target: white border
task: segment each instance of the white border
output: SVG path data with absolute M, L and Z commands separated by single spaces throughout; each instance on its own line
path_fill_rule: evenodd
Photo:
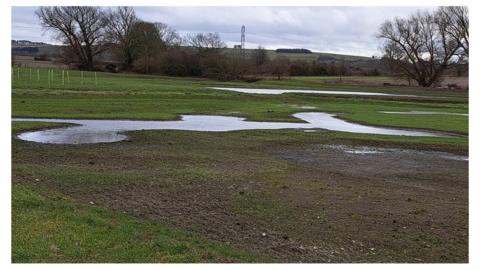
M 114 267 L 118 269 L 129 269 L 136 267 L 151 269 L 182 269 L 186 268 L 205 269 L 217 269 L 221 268 L 238 269 L 248 268 L 253 269 L 267 268 L 288 269 L 292 267 L 306 269 L 348 269 L 352 267 L 360 269 L 403 269 L 407 268 L 412 269 L 480 269 L 480 221 L 480 195 L 480 182 L 479 163 L 480 137 L 479 128 L 480 92 L 478 79 L 480 74 L 479 57 L 475 48 L 479 42 L 479 21 L 480 11 L 478 7 L 478 1 L 473 0 L 455 1 L 451 0 L 439 1 L 397 0 L 393 1 L 369 0 L 331 0 L 319 1 L 307 0 L 285 1 L 261 0 L 257 1 L 247 0 L 234 2 L 217 0 L 189 1 L 184 0 L 168 1 L 139 0 L 135 1 L 120 0 L 90 1 L 60 1 L 56 0 L 36 1 L 9 0 L 1 2 L 0 17 L 2 28 L 1 50 L 4 56 L 0 71 L 2 75 L 0 95 L 2 106 L 0 106 L 2 131 L 0 140 L 2 152 L 2 171 L 0 195 L 1 199 L 1 243 L 0 256 L 2 269 L 22 269 L 32 267 L 40 269 L 63 269 L 67 266 L 73 269 L 81 269 L 85 268 L 100 269 Z M 92 5 L 113 6 L 120 5 L 143 6 L 420 6 L 453 5 L 468 5 L 470 10 L 470 23 L 471 43 L 474 49 L 470 59 L 470 113 L 470 152 L 469 211 L 470 215 L 469 234 L 470 241 L 469 264 L 356 264 L 284 264 L 280 265 L 244 264 L 227 265 L 219 264 L 146 264 L 133 266 L 128 264 L 117 265 L 103 264 L 80 264 L 72 265 L 58 264 L 54 265 L 50 264 L 10 264 L 11 258 L 11 203 L 10 199 L 11 177 L 11 139 L 10 135 L 11 119 L 11 95 L 10 68 L 11 10 L 11 6 L 37 6 L 40 5 Z

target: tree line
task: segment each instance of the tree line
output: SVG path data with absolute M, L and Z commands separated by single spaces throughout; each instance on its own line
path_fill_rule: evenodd
M 36 13 L 43 27 L 55 33 L 56 38 L 65 44 L 64 58 L 71 63 L 77 63 L 80 69 L 93 70 L 104 55 L 109 54 L 117 61 L 121 70 L 145 73 L 157 73 L 176 76 L 201 76 L 215 78 L 222 80 L 243 79 L 254 79 L 258 76 L 271 75 L 279 79 L 289 75 L 301 75 L 308 76 L 329 75 L 334 76 L 349 75 L 350 70 L 344 61 L 327 63 L 318 61 L 292 60 L 282 56 L 270 57 L 267 51 L 260 46 L 254 50 L 231 49 L 226 51 L 226 46 L 217 33 L 192 33 L 181 35 L 169 25 L 159 22 L 149 22 L 139 19 L 132 7 L 119 7 L 113 10 L 89 6 L 60 6 L 58 7 L 40 7 Z M 469 46 L 469 23 L 467 7 L 456 6 L 452 7 L 441 7 L 431 12 L 418 12 L 406 18 L 396 18 L 386 21 L 380 26 L 377 36 L 382 42 L 383 61 L 389 68 L 392 74 L 406 78 L 426 87 L 437 84 L 446 70 L 453 65 L 468 64 Z M 377 69 L 364 75 L 378 75 Z
M 401 76 L 416 82 L 421 86 L 428 87 L 438 84 L 446 69 L 453 65 L 468 65 L 469 47 L 469 27 L 468 8 L 461 6 L 450 6 L 448 7 L 440 7 L 434 11 L 430 12 L 418 12 L 405 18 L 395 18 L 392 20 L 388 20 L 381 25 L 378 32 L 377 37 L 382 40 L 383 59 L 394 74 Z
M 332 63 L 328 64 L 315 61 L 290 61 L 287 57 L 279 56 L 271 59 L 265 49 L 260 46 L 256 49 L 246 52 L 240 49 L 224 50 L 226 46 L 217 33 L 191 33 L 181 36 L 177 31 L 167 24 L 159 22 L 149 22 L 139 19 L 132 7 L 119 7 L 113 10 L 89 6 L 62 6 L 58 7 L 41 7 L 35 12 L 44 28 L 53 32 L 58 40 L 67 45 L 64 50 L 64 59 L 69 63 L 78 63 L 78 68 L 86 70 L 94 70 L 101 56 L 107 54 L 115 59 L 121 70 L 145 73 L 158 73 L 175 76 L 201 76 L 215 78 L 222 80 L 241 79 L 254 79 L 258 76 L 271 75 L 279 79 L 289 75 L 333 75 L 346 74 L 339 64 Z

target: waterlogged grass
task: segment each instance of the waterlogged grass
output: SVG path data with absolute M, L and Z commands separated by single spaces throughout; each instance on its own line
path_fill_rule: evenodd
M 109 172 L 102 171 L 102 172 L 93 171 L 88 168 L 76 166 L 49 167 L 45 167 L 34 165 L 17 164 L 15 167 L 17 173 L 23 175 L 29 175 L 37 177 L 41 179 L 50 178 L 56 179 L 65 183 L 74 183 L 80 185 L 96 184 L 96 185 L 117 183 L 117 184 L 133 182 L 146 182 L 150 179 L 146 176 L 141 176 L 134 172 L 127 172 L 123 171 Z
M 249 83 L 242 81 L 232 81 L 224 82 L 201 78 L 175 77 L 121 73 L 91 72 L 72 70 L 15 68 L 12 73 L 12 84 L 14 89 L 21 90 L 19 93 L 34 93 L 39 91 L 51 93 L 70 93 L 87 92 L 91 94 L 103 95 L 114 93 L 143 94 L 151 92 L 156 94 L 169 92 L 174 93 L 180 90 L 185 91 L 198 89 L 200 87 L 222 86 L 256 88 L 304 89 L 359 91 L 431 96 L 442 96 L 459 99 L 464 99 L 468 97 L 468 93 L 441 89 L 432 89 L 417 87 L 389 87 L 358 84 L 333 84 L 328 82 L 340 79 L 334 76 L 306 76 L 286 77 L 279 80 L 267 77 L 253 83 Z M 362 82 L 389 81 L 389 77 L 366 77 L 346 76 L 345 80 Z M 39 75 L 37 79 L 37 69 Z
M 291 168 L 267 153 L 261 155 L 252 150 L 281 145 L 339 144 L 436 150 L 462 154 L 468 153 L 468 136 L 448 137 L 422 137 L 392 136 L 323 131 L 308 133 L 298 130 L 254 130 L 219 133 L 176 131 L 145 131 L 129 133 L 136 151 L 118 151 L 129 143 L 68 146 L 35 144 L 14 139 L 12 150 L 14 154 L 12 201 L 12 262 L 261 262 L 270 260 L 204 238 L 198 235 L 156 224 L 121 213 L 78 202 L 62 193 L 55 193 L 55 186 L 93 186 L 100 187 L 162 181 L 164 189 L 174 191 L 176 186 L 226 182 L 227 172 L 236 169 L 228 163 L 216 168 L 223 161 L 240 160 L 242 164 L 262 164 L 261 174 L 250 175 L 250 170 L 238 174 L 238 182 L 255 177 L 278 183 L 278 190 L 292 179 L 282 178 Z M 47 80 L 48 69 L 39 69 L 39 81 L 35 69 L 12 69 L 12 116 L 18 117 L 125 119 L 153 119 L 162 120 L 177 119 L 182 114 L 208 114 L 237 116 L 259 121 L 301 121 L 290 115 L 297 112 L 311 111 L 331 112 L 346 120 L 373 125 L 425 129 L 468 134 L 468 117 L 452 115 L 406 115 L 384 114 L 379 111 L 432 111 L 456 113 L 468 113 L 468 93 L 412 88 L 378 87 L 327 84 L 330 77 L 296 77 L 283 80 L 264 80 L 250 84 L 243 82 L 223 82 L 201 79 L 102 73 L 83 72 L 69 71 L 54 70 L 53 79 Z M 446 97 L 441 99 L 411 100 L 400 100 L 363 97 L 337 97 L 309 94 L 253 95 L 209 89 L 210 86 L 364 91 Z M 275 191 L 266 190 L 256 196 L 247 193 L 238 195 L 233 202 L 234 210 L 262 220 L 291 221 L 291 216 L 281 204 L 272 204 L 270 198 Z M 22 131 L 64 126 L 64 124 L 31 122 L 12 122 L 12 133 L 16 134 Z M 321 212 L 313 214 L 323 220 L 329 218 Z M 304 189 L 314 190 L 315 185 L 309 183 Z M 300 106 L 313 106 L 306 110 Z M 35 185 L 37 177 L 41 183 Z
M 203 87 L 218 87 L 222 86 L 256 88 L 308 89 L 314 89 L 323 90 L 327 89 L 353 91 L 394 93 L 401 94 L 432 96 L 443 96 L 453 98 L 464 99 L 468 97 L 468 93 L 441 89 L 432 89 L 416 87 L 389 87 L 354 84 L 332 84 L 328 82 L 339 78 L 329 76 L 289 77 L 280 80 L 265 78 L 253 83 L 247 83 L 243 81 L 233 81 L 223 82 L 201 78 L 173 77 L 122 73 L 118 74 L 101 72 L 85 72 L 73 70 L 45 69 L 14 68 L 12 74 L 12 84 L 17 93 L 43 94 L 78 93 L 84 93 L 100 95 L 108 95 L 113 93 L 134 94 L 183 94 L 191 90 L 197 90 Z M 389 80 L 389 77 L 345 77 L 346 80 L 363 81 L 376 81 Z M 49 74 L 53 74 L 53 79 L 48 79 Z M 37 69 L 39 77 L 37 79 Z
M 194 235 L 130 217 L 124 214 L 94 207 L 77 204 L 59 194 L 41 195 L 29 187 L 22 185 L 14 185 L 12 192 L 12 259 L 13 263 L 34 262 L 103 263 L 107 262 L 116 263 L 120 262 L 137 263 L 161 262 L 165 263 L 190 262 L 254 262 L 269 261 L 209 240 Z
M 271 262 L 270 258 L 263 258 L 187 232 L 173 229 L 157 224 L 131 217 L 123 213 L 106 210 L 94 206 L 80 204 L 59 193 L 14 182 L 12 189 L 12 262 L 17 263 L 73 263 L 77 262 L 88 263 L 122 262 L 137 263 L 160 262 L 164 263 L 191 262 Z M 100 172 L 92 171 L 88 164 L 63 166 L 42 166 L 27 161 L 23 163 L 14 163 L 15 175 L 24 178 L 38 179 L 39 182 L 48 179 L 79 185 L 95 185 L 149 181 L 151 177 L 132 172 L 106 171 Z M 54 123 L 28 122 L 12 122 L 12 133 L 31 130 L 58 127 L 62 125 Z M 19 149 L 14 146 L 14 151 Z
M 343 119 L 369 124 L 398 127 L 427 129 L 468 134 L 468 117 L 451 115 L 401 115 L 383 114 L 378 111 L 434 111 L 456 113 L 468 113 L 467 93 L 435 90 L 424 90 L 417 88 L 389 88 L 358 86 L 348 86 L 346 90 L 389 92 L 424 95 L 441 95 L 449 98 L 436 99 L 426 101 L 390 100 L 373 99 L 366 97 L 335 97 L 310 94 L 254 95 L 209 89 L 208 86 L 235 86 L 239 87 L 331 89 L 333 86 L 323 84 L 321 79 L 315 80 L 308 77 L 292 78 L 280 81 L 272 80 L 264 80 L 250 84 L 243 82 L 221 82 L 203 79 L 179 78 L 126 74 L 97 73 L 96 78 L 93 72 L 83 72 L 83 79 L 80 71 L 68 71 L 69 79 L 66 79 L 66 71 L 53 70 L 54 80 L 47 81 L 48 69 L 39 69 L 40 80 L 37 80 L 34 69 L 30 78 L 30 69 L 14 69 L 12 96 L 13 106 L 12 113 L 14 117 L 80 118 L 139 119 L 174 120 L 182 114 L 206 114 L 239 116 L 258 121 L 300 121 L 290 115 L 297 112 L 310 111 L 335 112 Z M 314 106 L 316 109 L 304 109 L 299 106 Z
M 465 154 L 468 150 L 468 141 L 463 138 L 427 138 L 386 136 L 324 131 L 308 133 L 298 130 L 255 130 L 220 133 L 177 131 L 142 131 L 129 133 L 132 142 L 113 144 L 71 145 L 66 146 L 30 143 L 16 139 L 12 141 L 13 160 L 12 262 L 269 262 L 271 258 L 265 258 L 213 241 L 205 239 L 203 234 L 189 232 L 157 224 L 120 212 L 103 209 L 87 203 L 91 199 L 75 201 L 81 193 L 89 193 L 93 190 L 107 190 L 112 187 L 160 185 L 163 192 L 173 194 L 185 187 L 209 185 L 213 188 L 229 181 L 241 188 L 234 192 L 229 211 L 265 224 L 274 219 L 279 226 L 290 223 L 298 208 L 288 207 L 288 200 L 274 203 L 274 198 L 280 191 L 289 189 L 315 191 L 323 186 L 314 181 L 307 181 L 298 186 L 291 173 L 301 169 L 267 152 L 270 147 L 328 144 L 362 145 L 435 150 Z M 58 126 L 52 123 L 12 122 L 14 132 Z M 256 192 L 242 187 L 251 180 L 272 186 Z M 324 223 L 332 217 L 321 211 L 309 212 L 302 209 L 303 213 L 313 216 L 316 221 Z M 221 191 L 232 191 L 227 186 Z M 209 188 L 199 189 L 208 193 Z M 261 168 L 256 168 L 256 164 L 261 164 Z
M 429 129 L 468 134 L 468 117 L 456 115 L 451 115 L 451 117 L 445 117 L 445 115 L 409 115 L 395 114 L 390 117 L 385 118 L 381 117 L 378 117 L 378 113 L 374 112 L 366 112 L 349 115 L 343 118 L 356 122 L 384 126 L 392 125 L 389 123 L 394 123 L 394 126 L 403 127 L 408 127 L 422 129 Z

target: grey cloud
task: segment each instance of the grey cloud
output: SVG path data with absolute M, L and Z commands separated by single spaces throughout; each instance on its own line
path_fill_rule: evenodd
M 280 47 L 300 47 L 317 51 L 332 52 L 370 56 L 378 53 L 378 40 L 374 37 L 379 26 L 384 20 L 399 16 L 405 16 L 419 9 L 431 9 L 435 7 L 146 7 L 136 6 L 136 11 L 139 17 L 147 21 L 157 21 L 166 23 L 172 26 L 181 33 L 194 32 L 218 32 L 224 41 L 231 46 L 239 42 L 241 25 L 246 25 L 246 39 L 248 47 L 255 47 L 259 45 L 272 49 Z M 14 39 L 27 38 L 36 41 L 51 41 L 51 36 L 42 32 L 34 13 L 35 7 L 13 7 L 12 31 Z

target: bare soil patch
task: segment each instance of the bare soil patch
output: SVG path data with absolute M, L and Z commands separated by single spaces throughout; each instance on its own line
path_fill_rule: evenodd
M 357 155 L 324 145 L 321 138 L 309 141 L 287 142 L 275 138 L 274 132 L 232 132 L 226 133 L 151 131 L 133 133 L 129 141 L 109 144 L 89 145 L 46 145 L 13 140 L 13 183 L 20 182 L 44 190 L 59 192 L 78 201 L 124 212 L 144 219 L 195 232 L 216 240 L 285 262 L 468 262 L 468 162 L 443 158 L 438 153 L 419 150 L 408 150 L 378 154 Z

